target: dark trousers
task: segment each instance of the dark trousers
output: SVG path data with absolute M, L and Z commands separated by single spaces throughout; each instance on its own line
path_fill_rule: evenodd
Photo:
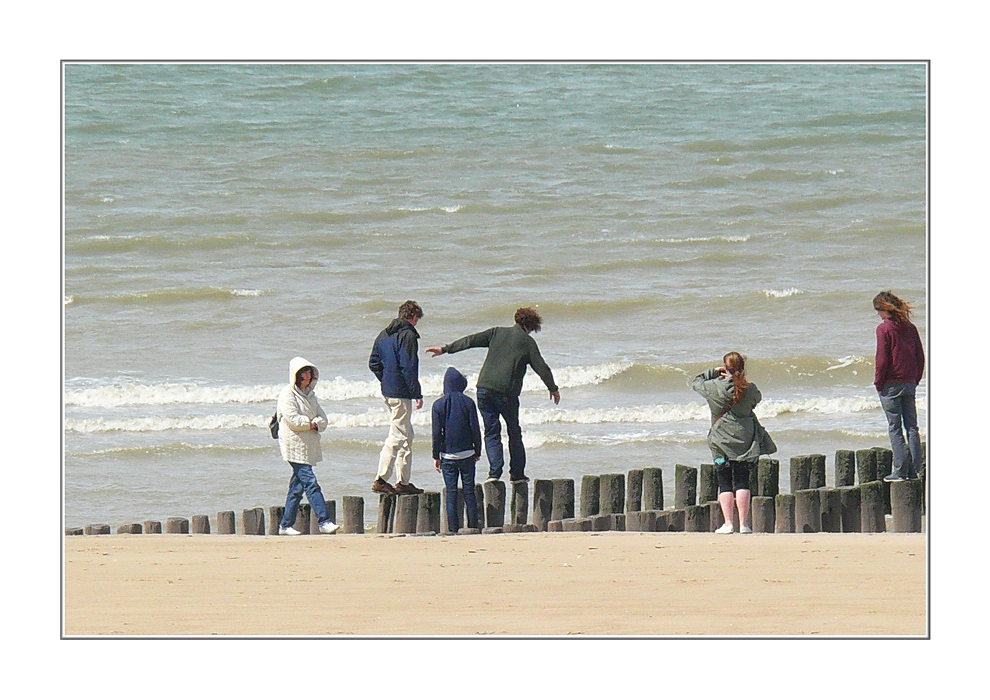
M 489 463 L 489 478 L 500 479 L 503 473 L 504 463 L 500 417 L 505 421 L 509 447 L 509 468 L 510 480 L 523 479 L 525 470 L 526 457 L 519 420 L 519 398 L 510 396 L 484 388 L 477 388 L 477 404 L 483 420 L 485 447 Z
M 475 475 L 476 461 L 473 456 L 463 459 L 455 460 L 441 459 L 441 471 L 446 489 L 446 513 L 448 521 L 448 530 L 452 533 L 458 532 L 458 476 L 461 480 L 464 501 L 467 513 L 467 527 L 476 529 L 478 525 L 477 502 L 475 491 Z

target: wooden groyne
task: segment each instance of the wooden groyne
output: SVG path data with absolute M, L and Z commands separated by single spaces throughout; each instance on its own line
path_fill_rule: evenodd
M 421 536 L 482 533 L 604 531 L 675 532 L 713 532 L 723 524 L 713 465 L 674 465 L 674 501 L 666 508 L 662 469 L 657 467 L 581 477 L 579 493 L 573 479 L 542 479 L 512 484 L 508 500 L 504 481 L 475 484 L 479 527 L 467 529 L 463 492 L 448 496 L 446 489 L 413 495 L 379 495 L 375 527 L 366 526 L 364 497 L 342 496 L 339 521 L 336 500 L 327 501 L 331 519 L 341 525 L 339 533 Z M 826 486 L 827 462 L 825 454 L 791 456 L 787 476 L 790 493 L 780 493 L 780 462 L 764 456 L 750 475 L 751 507 L 746 523 L 755 533 L 886 532 L 889 515 L 893 532 L 922 532 L 926 501 L 926 466 L 924 462 L 918 480 L 888 483 L 882 479 L 892 471 L 892 451 L 883 447 L 860 450 L 837 450 L 833 462 L 833 486 Z M 211 524 L 210 516 L 170 517 L 165 521 L 120 524 L 116 534 L 277 535 L 284 506 L 242 509 L 238 528 L 236 511 L 220 511 Z M 299 506 L 294 528 L 304 535 L 320 535 L 317 518 L 308 503 Z M 65 535 L 103 535 L 115 531 L 109 524 L 99 523 L 65 529 Z M 446 498 L 457 497 L 458 529 L 454 534 L 447 529 Z M 734 527 L 739 530 L 738 513 L 734 514 Z

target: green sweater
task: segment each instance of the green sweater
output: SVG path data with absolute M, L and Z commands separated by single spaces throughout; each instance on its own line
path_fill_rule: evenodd
M 471 348 L 489 347 L 488 353 L 479 375 L 477 386 L 507 395 L 519 397 L 527 367 L 532 367 L 552 393 L 558 391 L 551 370 L 542 357 L 536 342 L 520 325 L 516 324 L 512 327 L 494 327 L 482 332 L 464 337 L 442 347 L 444 353 L 454 353 Z

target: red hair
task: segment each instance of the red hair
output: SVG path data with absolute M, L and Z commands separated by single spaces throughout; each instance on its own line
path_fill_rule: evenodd
M 738 404 L 744 396 L 746 388 L 750 385 L 746 377 L 745 366 L 745 358 L 739 353 L 734 351 L 726 354 L 723 358 L 724 366 L 731 376 L 731 380 L 734 388 L 734 394 L 733 403 Z

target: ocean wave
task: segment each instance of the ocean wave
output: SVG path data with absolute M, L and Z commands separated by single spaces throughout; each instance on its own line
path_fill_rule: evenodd
M 181 250 L 226 250 L 244 245 L 255 244 L 255 238 L 244 234 L 224 234 L 201 236 L 185 239 L 169 235 L 110 236 L 101 234 L 80 236 L 77 232 L 69 231 L 66 236 L 66 253 L 98 255 L 140 251 L 156 253 L 175 252 Z M 165 221 L 133 222 L 129 227 L 138 230 L 153 228 L 166 228 L 173 230 L 185 225 L 208 228 L 218 224 L 242 224 L 246 221 L 245 217 L 226 218 L 214 217 L 223 220 L 202 222 L 198 221 Z
M 235 297 L 257 297 L 269 293 L 264 290 L 242 289 L 230 289 L 214 287 L 205 287 L 201 288 L 186 288 L 166 289 L 120 294 L 109 296 L 77 296 L 67 297 L 66 306 L 70 303 L 88 304 L 97 303 L 106 303 L 128 305 L 144 305 L 186 303 L 190 302 L 226 300 Z
M 804 293 L 803 291 L 792 287 L 783 290 L 767 289 L 761 291 L 762 294 L 769 298 L 784 298 Z

